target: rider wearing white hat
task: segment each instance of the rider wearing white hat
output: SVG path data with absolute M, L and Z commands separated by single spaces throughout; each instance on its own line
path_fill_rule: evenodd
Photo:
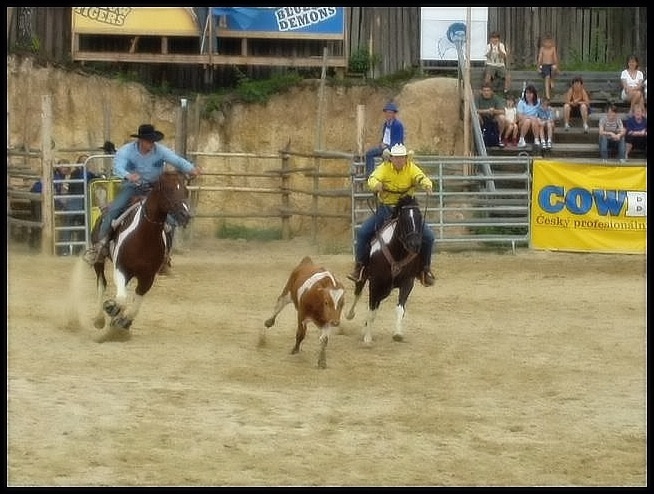
M 431 195 L 433 183 L 413 160 L 403 143 L 399 143 L 390 148 L 390 157 L 382 162 L 370 175 L 367 182 L 369 188 L 378 195 L 379 205 L 376 212 L 362 223 L 357 232 L 357 239 L 355 257 L 355 268 L 348 278 L 356 282 L 362 280 L 369 255 L 369 245 L 375 233 L 391 215 L 394 207 L 403 195 L 414 195 L 416 186 L 420 186 Z M 422 259 L 423 271 L 420 278 L 423 285 L 432 286 L 435 280 L 431 267 L 432 250 L 435 237 L 430 228 L 424 223 L 423 228 L 422 245 L 420 253 Z

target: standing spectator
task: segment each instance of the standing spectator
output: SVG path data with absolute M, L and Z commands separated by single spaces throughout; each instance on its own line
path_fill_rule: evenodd
M 588 133 L 589 129 L 588 124 L 588 116 L 590 112 L 590 98 L 588 93 L 585 88 L 583 80 L 581 76 L 575 76 L 572 81 L 571 86 L 566 93 L 564 107 L 564 130 L 567 131 L 571 128 L 569 122 L 571 116 L 576 117 L 580 116 L 583 122 L 584 133 Z
M 533 84 L 525 86 L 524 95 L 518 102 L 517 108 L 518 124 L 520 131 L 520 137 L 518 143 L 518 148 L 526 148 L 526 143 L 525 138 L 530 131 L 534 137 L 534 144 L 540 147 L 540 122 L 538 116 L 540 104 L 536 88 Z
M 537 58 L 537 64 L 539 73 L 544 79 L 545 98 L 551 99 L 553 88 L 554 90 L 554 77 L 560 72 L 559 67 L 559 60 L 557 48 L 551 34 L 547 33 L 541 40 L 540 46 Z
M 504 143 L 500 140 L 504 129 L 504 102 L 494 94 L 491 83 L 483 83 L 481 91 L 476 100 L 477 112 L 482 130 L 485 146 L 498 146 L 503 147 Z
M 626 130 L 621 119 L 617 116 L 617 107 L 612 104 L 607 107 L 607 114 L 600 119 L 599 124 L 599 139 L 600 157 L 605 160 L 609 158 L 609 149 L 613 149 L 617 150 L 618 159 L 625 160 L 625 138 Z
M 644 99 L 644 85 L 645 81 L 643 72 L 639 68 L 639 59 L 634 55 L 630 55 L 627 60 L 627 68 L 623 70 L 620 77 L 622 86 L 621 99 L 626 102 L 630 102 L 630 108 L 629 113 L 633 115 L 635 107 L 642 104 Z
M 540 139 L 543 149 L 551 149 L 553 139 L 555 123 L 555 116 L 553 108 L 551 108 L 549 99 L 543 97 L 538 113 L 540 132 Z
M 517 146 L 519 131 L 517 121 L 517 109 L 515 105 L 515 97 L 508 93 L 506 100 L 504 111 L 504 129 L 503 136 L 505 145 Z
M 487 46 L 485 55 L 486 59 L 484 74 L 484 83 L 489 83 L 493 88 L 493 83 L 496 79 L 500 79 L 503 83 L 504 93 L 507 94 L 510 87 L 510 76 L 508 72 L 508 54 L 505 44 L 501 42 L 499 32 L 495 31 L 489 35 L 489 42 Z
M 105 178 L 111 176 L 112 159 L 107 158 L 103 158 L 101 168 L 97 170 L 98 175 L 102 175 L 104 179 Z M 108 156 L 112 156 L 116 154 L 116 149 L 115 144 L 111 141 L 105 141 L 103 145 L 99 149 L 103 151 L 104 154 Z
M 397 118 L 398 108 L 394 103 L 390 102 L 383 107 L 385 121 L 382 125 L 381 140 L 379 144 L 367 150 L 365 156 L 366 178 L 375 168 L 375 158 L 381 156 L 384 150 L 388 150 L 396 144 L 404 143 L 404 127 L 401 121 Z
M 628 159 L 629 155 L 634 148 L 644 150 L 646 156 L 647 154 L 647 120 L 644 114 L 644 109 L 641 104 L 634 107 L 634 113 L 628 117 L 625 123 L 626 131 L 625 139 L 626 143 L 626 148 L 625 159 Z

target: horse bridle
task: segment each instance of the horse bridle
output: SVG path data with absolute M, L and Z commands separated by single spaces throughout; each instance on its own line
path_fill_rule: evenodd
M 170 207 L 170 212 L 174 211 L 173 210 L 174 202 L 169 198 L 169 194 L 163 189 L 163 185 L 160 179 L 157 183 L 153 184 L 142 184 L 140 187 L 147 200 L 148 195 L 155 190 L 161 190 L 163 198 Z M 148 217 L 146 208 L 142 206 L 142 215 L 148 222 L 159 225 L 163 225 L 165 222 L 165 220 L 161 222 L 155 221 Z M 145 207 L 145 200 L 143 204 Z
M 414 232 L 398 231 L 398 239 L 404 248 L 409 254 L 399 261 L 395 260 L 386 243 L 380 238 L 378 240 L 380 244 L 382 253 L 383 253 L 390 266 L 391 271 L 391 275 L 394 279 L 399 274 L 404 267 L 413 261 L 418 254 L 418 252 L 414 252 L 409 249 L 406 244 L 407 235 Z M 400 224 L 399 217 L 403 208 L 408 208 L 420 210 L 417 204 L 399 206 L 401 211 L 398 211 L 396 228 L 400 228 Z M 425 219 L 425 215 L 421 215 L 421 220 L 420 225 L 417 225 L 416 234 L 421 237 Z

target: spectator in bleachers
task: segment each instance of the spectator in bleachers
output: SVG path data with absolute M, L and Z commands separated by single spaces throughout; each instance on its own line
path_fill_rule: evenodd
M 504 144 L 506 145 L 517 146 L 519 132 L 517 120 L 517 109 L 515 103 L 515 97 L 511 94 L 507 94 L 504 110 Z
M 486 146 L 499 146 L 503 148 L 504 144 L 501 139 L 504 128 L 504 101 L 497 96 L 494 92 L 491 83 L 483 83 L 480 94 L 477 97 L 475 102 L 484 140 Z
M 508 54 L 505 44 L 501 41 L 499 32 L 495 31 L 490 34 L 488 43 L 485 54 L 486 60 L 484 71 L 484 83 L 488 83 L 492 85 L 494 81 L 498 80 L 502 82 L 505 96 L 510 88 L 510 76 L 507 69 L 508 63 Z
M 625 142 L 626 140 L 626 152 L 625 159 L 628 159 L 630 154 L 633 149 L 642 149 L 647 156 L 647 120 L 644 114 L 644 109 L 642 105 L 637 105 L 634 109 L 633 113 L 627 119 L 625 123 L 626 131 Z
M 550 105 L 550 100 L 546 98 L 543 98 L 538 112 L 538 116 L 540 125 L 540 139 L 543 149 L 551 149 L 552 145 L 555 125 L 555 118 L 554 110 Z
M 381 139 L 378 144 L 368 149 L 365 155 L 365 173 L 367 178 L 375 168 L 375 158 L 381 156 L 385 150 L 390 150 L 390 148 L 396 144 L 404 142 L 404 127 L 401 121 L 397 118 L 398 108 L 396 104 L 389 102 L 383 107 L 384 117 L 385 119 L 381 131 Z
M 622 86 L 621 97 L 622 100 L 630 103 L 630 108 L 629 113 L 632 114 L 636 106 L 643 103 L 644 95 L 644 74 L 640 69 L 638 56 L 630 55 L 627 60 L 627 68 L 623 70 L 620 77 Z
M 544 80 L 545 98 L 551 99 L 554 86 L 554 78 L 560 71 L 559 64 L 559 60 L 557 48 L 551 33 L 547 33 L 541 40 L 537 58 L 537 64 L 539 73 Z
M 538 116 L 540 106 L 540 102 L 536 88 L 533 84 L 529 84 L 525 88 L 523 97 L 518 102 L 517 108 L 518 124 L 520 131 L 520 136 L 517 148 L 524 148 L 527 146 L 525 138 L 530 131 L 534 137 L 534 145 L 540 146 L 540 122 Z
M 621 160 L 625 160 L 626 146 L 625 138 L 626 130 L 622 121 L 618 116 L 616 106 L 612 104 L 608 106 L 606 115 L 601 117 L 599 123 L 599 139 L 600 157 L 605 160 L 609 158 L 609 150 L 615 150 L 617 153 L 617 158 Z
M 574 76 L 570 87 L 566 93 L 564 105 L 564 130 L 567 131 L 571 128 L 569 123 L 571 117 L 581 117 L 585 134 L 589 132 L 588 120 L 588 116 L 590 112 L 590 97 L 585 88 L 583 80 L 581 76 Z

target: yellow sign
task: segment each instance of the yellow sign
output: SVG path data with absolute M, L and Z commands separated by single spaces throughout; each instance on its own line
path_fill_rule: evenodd
M 192 7 L 72 7 L 72 29 L 75 34 L 96 34 L 170 36 L 200 36 L 202 31 Z
M 95 224 L 101 215 L 102 209 L 118 195 L 122 179 L 116 177 L 107 179 L 93 179 L 89 185 L 89 237 Z
M 531 220 L 531 247 L 536 249 L 615 253 L 646 253 L 647 216 L 646 166 L 619 166 L 569 163 L 557 161 L 534 160 Z

